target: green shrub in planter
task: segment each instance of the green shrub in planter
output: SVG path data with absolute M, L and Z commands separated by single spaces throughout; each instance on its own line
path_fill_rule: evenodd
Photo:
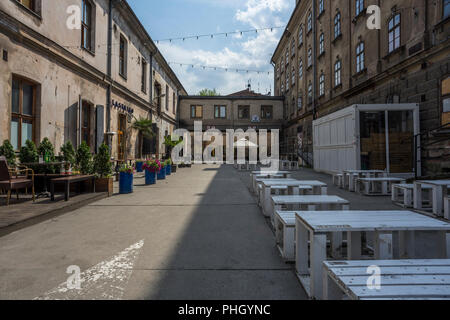
M 54 147 L 53 145 L 48 138 L 44 138 L 40 144 L 37 150 L 38 150 L 38 154 L 43 156 L 45 162 L 54 162 L 55 160 L 55 156 Z M 55 167 L 51 166 L 47 166 L 40 169 L 44 171 L 44 172 L 49 173 L 55 173 L 56 169 Z
M 112 164 L 111 164 L 109 148 L 106 144 L 102 144 L 99 149 L 98 153 L 94 158 L 94 172 L 97 176 L 96 181 L 96 192 L 107 192 L 109 196 L 112 196 L 113 192 Z
M 38 162 L 39 158 L 38 152 L 36 146 L 33 141 L 29 140 L 27 140 L 24 146 L 20 149 L 19 158 L 20 162 L 23 163 L 31 163 Z
M 69 141 L 61 147 L 62 159 L 65 163 L 65 167 L 66 171 L 67 171 L 76 164 L 76 157 L 75 150 L 71 142 Z
M 0 146 L 0 156 L 4 156 L 6 158 L 7 162 L 10 167 L 14 167 L 16 164 L 16 157 L 13 146 L 11 144 L 9 140 L 5 140 L 2 146 Z
M 92 155 L 89 147 L 84 140 L 78 148 L 76 156 L 76 163 L 77 167 L 81 174 L 86 175 L 92 174 L 93 170 Z

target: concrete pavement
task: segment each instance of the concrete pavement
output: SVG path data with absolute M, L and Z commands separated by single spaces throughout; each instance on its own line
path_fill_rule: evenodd
M 35 225 L 0 238 L 0 299 L 260 299 L 306 299 L 305 295 L 294 274 L 292 266 L 284 264 L 278 254 L 272 233 L 245 184 L 247 180 L 230 166 L 210 166 L 202 165 L 183 169 L 154 186 L 143 186 L 143 179 L 136 179 L 135 193 L 128 195 L 119 195 L 99 201 L 58 218 Z M 66 281 L 72 282 L 74 273 L 67 274 L 68 266 L 79 266 L 84 280 L 79 290 L 66 290 Z

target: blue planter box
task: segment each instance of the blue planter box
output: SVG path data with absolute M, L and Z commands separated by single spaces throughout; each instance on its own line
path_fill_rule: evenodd
M 165 167 L 166 171 L 166 175 L 171 175 L 172 170 L 171 172 L 171 166 L 169 165 Z
M 136 162 L 136 171 L 140 173 L 143 172 L 143 162 Z
M 145 184 L 148 185 L 152 185 L 156 184 L 156 172 L 152 172 L 147 170 L 145 172 Z
M 120 173 L 119 182 L 119 193 L 122 194 L 128 194 L 133 192 L 133 174 L 125 173 L 126 172 L 122 172 Z
M 166 178 L 166 169 L 164 168 L 163 167 L 161 171 L 160 169 L 160 171 L 157 175 L 157 179 L 160 180 L 165 180 Z

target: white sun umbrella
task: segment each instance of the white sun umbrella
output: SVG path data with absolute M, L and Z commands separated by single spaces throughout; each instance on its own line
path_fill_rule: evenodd
M 254 143 L 251 142 L 245 138 L 242 138 L 234 143 L 234 146 L 235 148 L 240 147 L 258 147 L 258 145 Z

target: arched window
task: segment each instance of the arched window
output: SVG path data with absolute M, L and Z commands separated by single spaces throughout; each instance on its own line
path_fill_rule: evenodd
M 311 46 L 308 50 L 308 69 L 311 65 L 312 67 L 312 51 Z
M 292 70 L 291 74 L 292 80 L 292 85 L 296 84 L 295 83 L 296 75 L 295 69 L 295 66 L 292 66 Z
M 325 52 L 324 41 L 324 33 L 321 33 L 319 37 L 319 54 L 321 55 Z
M 303 62 L 301 58 L 299 61 L 299 79 L 302 80 L 303 78 Z
M 335 86 L 339 86 L 341 83 L 341 75 L 342 65 L 341 60 L 337 60 L 334 67 L 335 81 Z
M 340 12 L 338 12 L 335 17 L 334 22 L 334 37 L 335 39 L 339 37 L 341 34 L 341 16 Z
M 299 46 L 303 44 L 303 29 L 302 25 L 299 29 L 299 33 L 298 38 L 299 42 Z
M 312 85 L 311 80 L 308 85 L 308 103 L 312 103 L 313 95 L 312 89 Z
M 323 13 L 325 9 L 324 8 L 324 0 L 319 0 L 319 14 Z
M 309 29 L 307 29 L 309 33 L 312 29 L 312 14 L 310 11 L 308 15 L 307 28 Z
M 359 42 L 356 48 L 356 69 L 358 73 L 363 71 L 365 68 L 365 45 L 363 41 Z

